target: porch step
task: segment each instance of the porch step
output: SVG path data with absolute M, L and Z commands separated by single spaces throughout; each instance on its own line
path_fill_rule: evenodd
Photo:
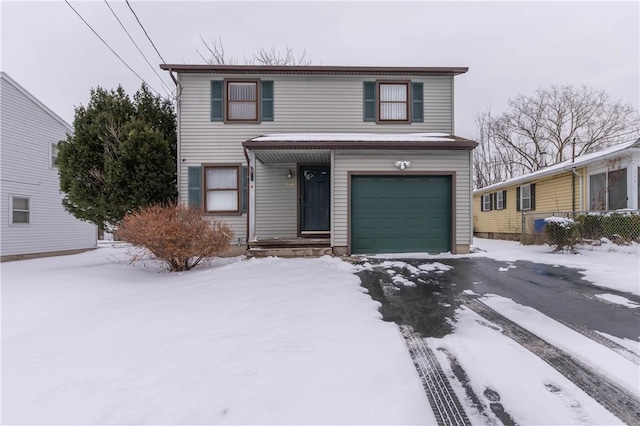
M 330 238 L 293 238 L 289 239 L 275 238 L 267 238 L 265 239 L 258 239 L 258 240 L 249 242 L 250 248 L 323 248 L 330 247 Z
M 326 255 L 331 255 L 332 251 L 331 247 L 303 247 L 290 246 L 286 247 L 252 247 L 247 252 L 248 256 L 253 257 L 267 257 L 271 256 L 282 257 L 318 257 Z

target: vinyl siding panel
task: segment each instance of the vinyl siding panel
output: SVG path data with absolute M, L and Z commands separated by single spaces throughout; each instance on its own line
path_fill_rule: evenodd
M 295 238 L 297 234 L 297 181 L 296 164 L 273 164 L 265 165 L 258 163 L 256 171 L 256 237 L 261 238 L 277 237 L 284 238 Z M 295 175 L 291 180 L 286 178 L 287 170 L 292 170 Z
M 15 83 L 10 81 L 3 75 L 1 81 L 0 115 L 2 124 L 1 129 L 1 188 L 0 192 L 1 220 L 1 252 L 2 256 L 53 252 L 94 248 L 96 244 L 96 226 L 77 220 L 65 211 L 61 203 L 63 196 L 59 191 L 59 183 L 57 169 L 50 166 L 50 143 L 64 139 L 70 128 L 63 124 L 30 95 Z M 31 197 L 30 224 L 18 224 L 10 225 L 10 213 L 9 208 L 11 195 Z
M 423 82 L 424 94 L 424 123 L 382 124 L 363 121 L 363 81 L 375 81 L 376 77 L 340 76 L 286 76 L 270 75 L 250 76 L 274 81 L 274 121 L 255 123 L 234 123 L 212 122 L 210 118 L 210 88 L 212 79 L 239 78 L 234 76 L 184 73 L 179 75 L 181 90 L 179 102 L 179 166 L 178 183 L 181 202 L 187 202 L 187 167 L 208 163 L 246 163 L 241 143 L 256 136 L 271 133 L 288 133 L 333 132 L 354 133 L 453 132 L 453 77 L 415 77 L 406 79 Z M 262 212 L 256 214 L 256 231 L 270 233 L 278 231 L 291 233 L 290 222 L 287 226 L 276 223 L 284 217 L 290 219 L 292 213 L 288 211 L 282 216 L 283 210 L 269 204 L 274 198 L 268 199 L 263 197 L 255 203 Z M 231 225 L 236 235 L 245 238 L 246 228 L 246 215 L 241 218 L 229 216 L 217 217 Z M 286 190 L 276 196 L 290 197 Z M 263 187 L 257 191 L 258 195 L 267 189 Z
M 398 159 L 411 161 L 410 172 L 455 172 L 455 191 L 456 201 L 454 245 L 469 245 L 472 241 L 471 222 L 471 185 L 469 165 L 470 151 L 394 151 L 365 153 L 336 151 L 334 161 L 334 184 L 332 206 L 332 225 L 334 246 L 347 246 L 349 229 L 348 217 L 349 199 L 349 171 L 370 172 L 399 172 L 394 164 Z
M 481 211 L 481 198 L 482 194 L 498 192 L 494 191 L 482 193 L 481 189 L 473 195 L 474 217 L 474 232 L 489 233 L 512 233 L 517 234 L 521 233 L 522 212 L 516 210 L 517 196 L 516 187 L 529 183 L 536 183 L 535 210 L 526 211 L 530 213 L 544 213 L 566 211 L 572 211 L 572 172 L 563 172 L 551 177 L 507 187 L 507 209 L 501 210 Z M 580 208 L 579 179 L 576 175 L 575 190 L 576 210 Z M 582 169 L 578 173 L 585 173 Z

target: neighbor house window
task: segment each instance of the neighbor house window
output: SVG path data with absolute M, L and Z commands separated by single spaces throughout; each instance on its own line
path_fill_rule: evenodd
M 595 174 L 589 176 L 589 197 L 590 201 L 589 206 L 590 210 L 613 210 L 627 208 L 627 168 Z
M 11 214 L 11 224 L 30 224 L 30 197 L 14 196 L 10 196 L 11 204 L 10 208 Z
M 378 84 L 379 98 L 379 103 L 378 107 L 379 113 L 379 121 L 409 121 L 409 115 L 408 90 L 409 86 L 408 83 L 387 83 L 381 82 Z
M 205 166 L 204 182 L 205 186 L 205 211 L 210 212 L 219 212 L 236 213 L 240 211 L 239 208 L 240 168 L 237 166 Z
M 531 210 L 532 208 L 532 200 L 531 185 L 524 185 L 520 187 L 520 210 Z
M 50 145 L 51 158 L 50 161 L 50 167 L 56 167 L 56 158 L 57 160 L 59 150 L 58 149 L 58 143 L 54 142 L 53 141 Z
M 258 81 L 226 81 L 227 117 L 227 121 L 258 121 Z
M 491 194 L 486 194 L 482 196 L 482 211 L 490 211 L 492 206 L 492 203 Z
M 504 191 L 500 191 L 495 193 L 495 204 L 496 210 L 501 210 L 505 208 L 504 201 Z

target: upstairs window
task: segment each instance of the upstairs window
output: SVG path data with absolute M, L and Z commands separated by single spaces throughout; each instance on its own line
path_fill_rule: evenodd
M 400 121 L 404 122 L 408 121 L 409 108 L 408 97 L 408 83 L 384 83 L 380 82 L 378 87 L 379 89 L 379 121 Z
M 30 224 L 30 197 L 14 196 L 10 196 L 11 204 L 10 209 L 11 213 L 10 220 L 10 224 Z
M 424 122 L 424 86 L 423 82 L 385 81 L 363 81 L 363 121 L 367 122 L 388 123 L 403 123 Z
M 59 150 L 58 149 L 58 143 L 54 142 L 53 141 L 50 145 L 50 151 L 51 155 L 50 162 L 50 167 L 57 167 L 56 162 L 58 155 Z
M 258 113 L 258 86 L 256 81 L 250 82 L 241 82 L 227 81 L 227 121 L 257 121 Z
M 228 123 L 259 123 L 263 121 L 274 121 L 274 82 L 265 80 L 212 80 L 210 96 L 210 120 Z

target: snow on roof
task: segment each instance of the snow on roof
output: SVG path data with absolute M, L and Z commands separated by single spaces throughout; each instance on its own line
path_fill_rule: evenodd
M 606 149 L 576 157 L 573 163 L 570 159 L 539 170 L 512 178 L 505 181 L 481 188 L 473 191 L 474 193 L 484 193 L 511 185 L 551 175 L 577 167 L 583 166 L 617 153 L 620 151 L 633 147 L 640 148 L 640 139 L 619 144 Z
M 269 134 L 251 139 L 253 141 L 264 142 L 287 141 L 307 141 L 311 142 L 334 141 L 342 141 L 346 142 L 353 141 L 378 141 L 401 142 L 455 142 L 456 138 L 451 135 L 444 133 L 414 133 L 392 134 L 354 133 L 287 133 L 285 134 Z

